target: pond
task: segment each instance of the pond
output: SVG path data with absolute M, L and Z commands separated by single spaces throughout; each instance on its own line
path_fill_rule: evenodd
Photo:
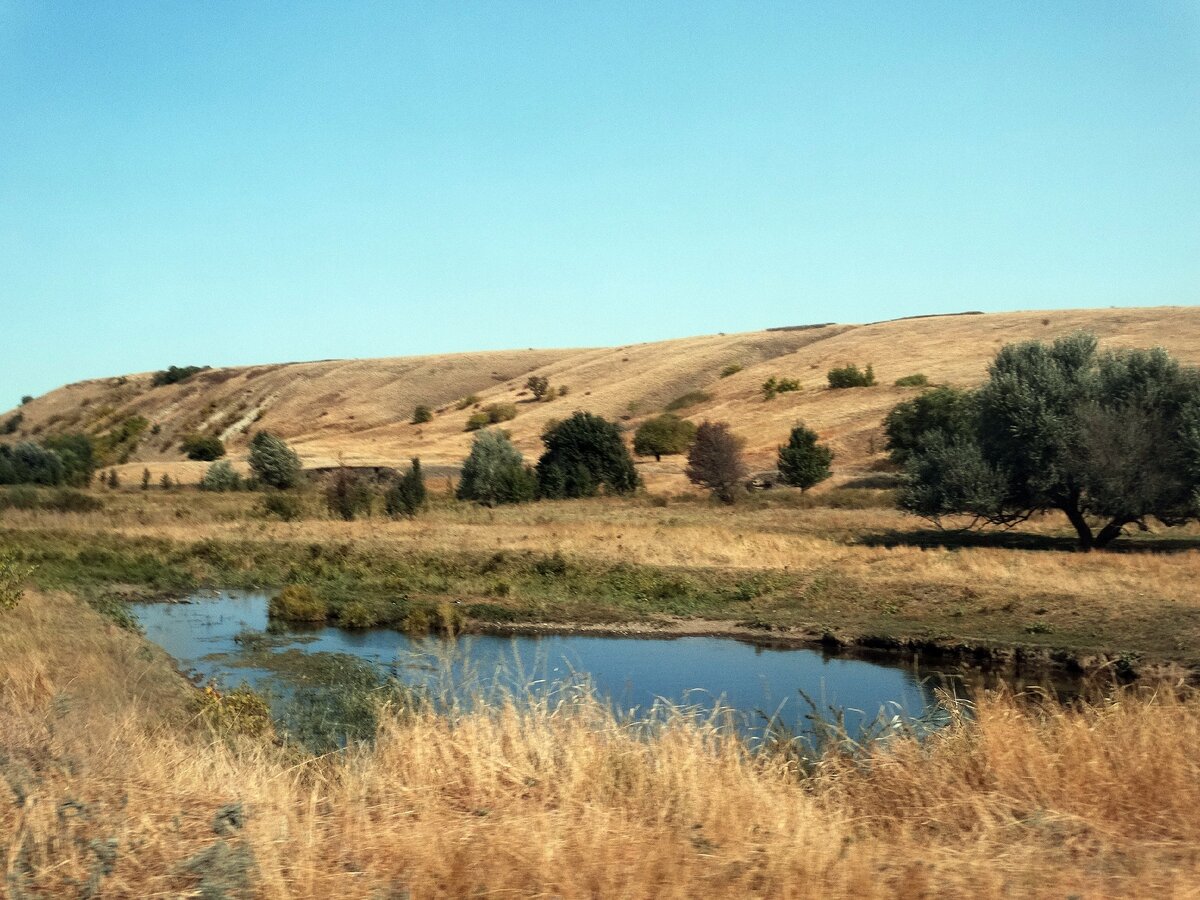
M 585 683 L 621 714 L 644 715 L 659 700 L 711 710 L 716 705 L 733 712 L 739 728 L 754 732 L 771 716 L 797 733 L 807 731 L 814 703 L 820 712 L 843 710 L 847 728 L 853 735 L 881 715 L 921 718 L 935 710 L 934 689 L 946 683 L 941 672 L 831 656 L 810 649 L 780 648 L 720 637 L 634 638 L 566 634 L 509 636 L 472 634 L 453 639 L 412 637 L 389 629 L 350 630 L 327 626 L 304 629 L 268 629 L 267 593 L 229 591 L 194 595 L 183 602 L 133 604 L 133 611 L 149 639 L 161 645 L 192 677 L 232 687 L 244 682 L 278 696 L 296 688 L 294 679 L 312 677 L 295 664 L 298 659 L 345 659 L 345 654 L 370 663 L 389 676 L 441 698 L 471 704 L 498 687 L 519 696 Z

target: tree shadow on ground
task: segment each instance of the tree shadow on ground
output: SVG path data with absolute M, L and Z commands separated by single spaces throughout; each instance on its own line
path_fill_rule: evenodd
M 934 528 L 915 528 L 906 530 L 892 529 L 873 532 L 860 536 L 855 543 L 866 546 L 891 548 L 904 546 L 924 548 L 989 548 L 1038 551 L 1082 552 L 1074 535 L 1054 535 L 1013 531 L 969 531 L 941 530 Z M 1135 533 L 1123 536 L 1099 552 L 1112 553 L 1177 553 L 1200 550 L 1200 536 L 1193 535 L 1167 536 L 1158 535 L 1148 536 Z

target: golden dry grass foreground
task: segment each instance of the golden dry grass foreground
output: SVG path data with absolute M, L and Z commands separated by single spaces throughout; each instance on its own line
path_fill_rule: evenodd
M 888 410 L 915 390 L 893 387 L 896 378 L 920 372 L 936 383 L 975 385 L 985 376 L 987 364 L 1004 342 L 1052 338 L 1083 328 L 1097 333 L 1108 347 L 1162 346 L 1184 362 L 1200 365 L 1200 307 L 1162 307 L 922 317 L 867 325 L 841 325 L 700 337 L 599 349 L 505 351 L 389 359 L 328 361 L 214 369 L 176 385 L 151 387 L 151 373 L 99 379 L 68 385 L 26 404 L 22 428 L 11 440 L 78 428 L 100 434 L 133 415 L 145 416 L 158 431 L 144 438 L 123 474 L 135 478 L 148 463 L 155 481 L 164 471 L 188 483 L 198 479 L 206 464 L 184 462 L 178 444 L 187 432 L 213 432 L 225 439 L 235 460 L 243 457 L 250 434 L 266 428 L 292 441 L 307 465 L 400 464 L 418 454 L 429 467 L 458 466 L 472 439 L 463 426 L 478 404 L 514 402 L 519 414 L 504 426 L 528 458 L 540 452 L 539 436 L 547 422 L 581 408 L 634 426 L 682 395 L 698 391 L 708 396 L 680 412 L 693 420 L 727 420 L 745 441 L 752 466 L 771 467 L 774 449 L 802 419 L 836 449 L 834 485 L 869 469 L 884 453 L 880 423 Z M 878 387 L 835 391 L 826 389 L 827 369 L 846 363 L 875 366 Z M 639 464 L 652 489 L 685 490 L 681 459 Z M 542 375 L 569 393 L 548 403 L 534 403 L 523 385 L 530 374 Z M 770 376 L 798 379 L 803 390 L 764 402 L 760 386 Z M 409 421 L 418 403 L 437 409 L 432 421 L 418 426 Z M 457 410 L 457 400 L 476 395 L 479 403 Z M 729 366 L 742 366 L 733 376 L 719 377 Z M 173 360 L 180 366 L 205 360 Z
M 1086 708 L 1029 707 L 1004 696 L 982 698 L 975 711 L 923 743 L 902 737 L 858 759 L 828 755 L 806 777 L 787 755 L 755 755 L 702 721 L 679 720 L 645 740 L 587 703 L 446 717 L 420 713 L 384 719 L 375 744 L 320 758 L 301 757 L 264 739 L 224 738 L 199 727 L 185 685 L 159 650 L 101 618 L 81 602 L 61 594 L 29 594 L 18 608 L 0 615 L 0 889 L 7 897 L 402 897 L 535 896 L 627 898 L 702 897 L 1195 897 L 1200 890 L 1200 699 L 1187 692 L 1126 693 Z

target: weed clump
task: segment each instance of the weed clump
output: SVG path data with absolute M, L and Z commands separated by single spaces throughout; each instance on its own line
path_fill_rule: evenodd
M 250 687 L 243 685 L 231 691 L 222 692 L 211 682 L 205 687 L 196 700 L 199 718 L 216 734 L 222 737 L 244 736 L 257 737 L 268 735 L 273 729 L 270 709 L 266 701 Z
M 328 616 L 328 605 L 308 585 L 294 584 L 285 587 L 269 601 L 268 617 L 289 621 L 325 621 Z

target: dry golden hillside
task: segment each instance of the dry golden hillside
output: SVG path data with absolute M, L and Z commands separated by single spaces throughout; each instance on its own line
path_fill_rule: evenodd
M 207 370 L 180 384 L 152 387 L 150 373 L 82 382 L 63 387 L 25 405 L 19 438 L 75 429 L 104 435 L 136 415 L 150 423 L 125 464 L 130 469 L 168 470 L 185 481 L 197 479 L 206 464 L 183 462 L 178 443 L 190 431 L 220 434 L 235 460 L 244 455 L 247 439 L 257 428 L 269 429 L 292 441 L 307 465 L 398 464 L 417 454 L 433 469 L 458 465 L 472 440 L 463 426 L 475 407 L 456 409 L 458 400 L 476 394 L 480 404 L 516 402 L 519 415 L 504 425 L 527 456 L 536 456 L 545 423 L 581 408 L 634 425 L 682 395 L 698 391 L 708 396 L 680 411 L 692 420 L 727 420 L 746 441 L 752 467 L 767 468 L 792 424 L 802 419 L 835 448 L 836 483 L 858 477 L 882 456 L 881 421 L 889 408 L 915 391 L 891 386 L 897 377 L 922 372 L 934 382 L 970 385 L 981 380 L 995 351 L 1004 343 L 1035 338 L 1048 339 L 1082 328 L 1096 332 L 1107 346 L 1163 346 L 1182 361 L 1200 365 L 1200 307 L 1042 311 L 1038 312 L 923 317 L 863 325 L 836 325 L 690 338 L 601 349 L 529 350 L 367 360 L 310 362 Z M 826 370 L 842 363 L 873 364 L 880 386 L 836 391 L 826 388 Z M 641 463 L 647 482 L 657 489 L 684 489 L 681 459 Z M 523 385 L 530 374 L 542 374 L 568 394 L 543 403 L 533 402 Z M 804 389 L 764 401 L 760 386 L 770 376 L 797 378 Z M 418 426 L 408 421 L 417 403 L 435 407 L 434 421 Z M 722 379 L 721 370 L 736 363 L 742 370 Z

